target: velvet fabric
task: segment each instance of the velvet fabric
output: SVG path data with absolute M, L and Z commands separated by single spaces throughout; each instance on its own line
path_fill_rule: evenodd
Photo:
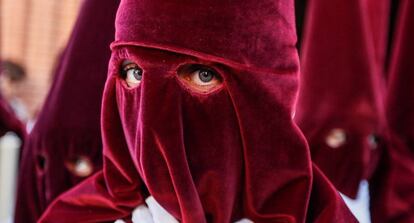
M 116 25 L 116 40 L 112 45 L 112 56 L 103 100 L 102 123 L 104 162 L 103 170 L 58 198 L 48 209 L 39 222 L 87 222 L 110 222 L 120 218 L 128 218 L 134 208 L 144 203 L 144 199 L 150 195 L 175 218 L 184 223 L 204 222 L 225 223 L 247 218 L 255 222 L 356 222 L 334 189 L 317 168 L 313 168 L 306 142 L 292 119 L 293 109 L 298 86 L 298 58 L 295 46 L 296 42 L 293 1 L 255 1 L 247 0 L 234 2 L 213 0 L 203 1 L 187 1 L 122 0 L 117 14 Z M 219 88 L 206 94 L 196 92 L 183 83 L 177 74 L 180 67 L 189 64 L 203 64 L 216 70 L 224 81 Z M 138 88 L 128 88 L 120 73 L 121 65 L 124 60 L 131 60 L 143 69 L 143 78 Z M 71 216 L 62 220 L 62 216 Z
M 414 83 L 414 66 L 411 60 L 414 56 L 414 45 L 413 41 L 414 33 L 414 2 L 410 1 L 401 1 L 398 15 L 397 29 L 395 35 L 395 41 L 393 45 L 392 57 L 390 71 L 390 78 L 387 105 L 387 116 L 390 129 L 399 139 L 397 140 L 406 145 L 403 150 L 414 152 L 414 117 L 413 113 L 414 109 L 414 101 L 411 99 L 414 98 L 414 91 L 411 87 L 411 83 Z
M 81 7 L 79 16 L 67 46 L 62 55 L 54 73 L 55 77 L 50 91 L 26 146 L 21 162 L 15 216 L 15 223 L 25 223 L 36 222 L 49 203 L 60 194 L 83 180 L 88 171 L 80 175 L 76 171 L 77 164 L 81 168 L 90 168 L 94 172 L 102 168 L 102 147 L 100 129 L 100 109 L 103 90 L 107 72 L 107 64 L 110 58 L 110 50 L 108 46 L 114 39 L 114 25 L 116 10 L 120 1 L 86 0 Z
M 378 175 L 386 178 L 381 181 L 383 186 L 378 188 L 378 192 L 382 195 L 373 201 L 374 206 L 373 215 L 374 222 L 386 223 L 391 222 L 405 223 L 414 222 L 414 114 L 414 91 L 413 87 L 414 79 L 414 66 L 413 62 L 414 54 L 414 2 L 409 0 L 404 0 L 399 3 L 395 28 L 395 32 L 391 49 L 391 56 L 389 74 L 389 85 L 386 106 L 386 111 L 389 133 L 389 149 L 386 168 L 383 168 Z
M 413 222 L 414 204 L 413 194 L 414 178 L 414 161 L 412 153 L 413 121 L 412 87 L 414 67 L 411 60 L 413 56 L 413 1 L 400 1 L 394 33 L 393 24 L 387 23 L 394 20 L 389 16 L 394 14 L 390 9 L 390 1 L 371 1 L 367 0 L 349 1 L 316 1 L 309 1 L 302 44 L 303 50 L 301 54 L 302 68 L 302 77 L 301 88 L 296 119 L 309 141 L 311 149 L 312 157 L 339 190 L 350 197 L 355 198 L 361 180 L 368 180 L 370 185 L 370 205 L 372 223 Z M 328 145 L 333 130 L 339 130 L 346 134 L 337 146 Z M 391 43 L 391 54 L 387 54 L 387 41 Z M 386 77 L 388 77 L 387 89 L 383 87 Z M 388 99 L 384 105 L 384 98 Z M 386 69 L 389 63 L 390 69 Z M 387 36 L 391 37 L 388 41 Z
M 354 0 L 348 1 L 334 0 L 328 1 L 314 0 L 308 2 L 303 35 L 301 56 L 302 74 L 300 93 L 295 119 L 304 133 L 309 142 L 312 158 L 340 191 L 351 198 L 355 198 L 361 181 L 365 179 L 370 179 L 382 153 L 386 136 L 383 104 L 385 88 L 384 78 L 385 74 L 384 65 L 386 50 L 389 5 L 389 1 L 363 0 Z

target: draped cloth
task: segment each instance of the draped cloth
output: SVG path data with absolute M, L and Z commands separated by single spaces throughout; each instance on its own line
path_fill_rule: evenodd
M 301 62 L 302 67 L 301 86 L 295 119 L 309 141 L 312 157 L 321 169 L 341 192 L 350 197 L 355 198 L 360 182 L 364 179 L 369 179 L 376 167 L 383 148 L 378 139 L 385 136 L 384 129 L 383 93 L 385 84 L 383 78 L 385 74 L 384 65 L 386 46 L 386 31 L 388 18 L 387 1 L 354 0 L 350 1 L 327 1 L 316 0 L 308 2 L 302 41 Z
M 314 0 L 308 1 L 301 45 L 301 86 L 295 119 L 309 141 L 312 158 L 338 189 L 342 193 L 352 198 L 356 197 L 360 183 L 364 180 L 369 181 L 371 218 L 373 223 L 402 222 L 413 222 L 414 204 L 413 194 L 414 176 L 414 161 L 412 153 L 413 124 L 413 92 L 412 88 L 414 67 L 412 61 L 413 55 L 413 1 L 401 1 L 394 30 L 390 29 L 391 1 L 360 0 L 342 1 L 328 1 Z M 390 54 L 386 49 L 391 41 Z
M 383 158 L 383 164 L 376 175 L 377 185 L 374 192 L 372 190 L 372 210 L 373 222 L 385 223 L 392 222 L 414 222 L 414 118 L 414 89 L 411 87 L 414 82 L 414 65 L 411 60 L 414 56 L 414 1 L 399 1 L 399 6 L 397 10 L 396 17 L 395 31 L 392 39 L 390 58 L 390 64 L 388 72 L 389 81 L 386 102 L 386 113 L 389 138 L 387 156 Z

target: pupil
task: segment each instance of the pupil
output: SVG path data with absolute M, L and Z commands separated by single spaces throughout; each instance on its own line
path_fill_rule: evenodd
M 205 70 L 201 70 L 199 73 L 199 77 L 202 82 L 209 82 L 213 79 L 214 75 L 211 71 Z
M 133 74 L 135 78 L 135 79 L 140 80 L 142 79 L 142 71 L 139 69 L 135 69 L 133 70 Z

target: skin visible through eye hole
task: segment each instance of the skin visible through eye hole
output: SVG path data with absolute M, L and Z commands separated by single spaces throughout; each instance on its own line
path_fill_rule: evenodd
M 213 69 L 209 67 L 203 65 L 195 64 L 189 64 L 182 67 L 178 69 L 177 73 L 180 80 L 190 89 L 196 92 L 201 93 L 208 93 L 213 91 L 220 87 L 222 83 L 222 79 L 220 75 Z M 129 88 L 133 88 L 138 87 L 142 79 L 143 71 L 137 64 L 130 60 L 126 60 L 122 62 L 121 71 L 121 75 L 125 82 Z
M 190 89 L 196 92 L 201 93 L 209 93 L 219 88 L 222 84 L 222 79 L 220 75 L 213 69 L 209 67 L 201 65 L 195 64 L 186 65 L 178 69 L 177 73 L 180 80 Z
M 122 64 L 121 69 L 121 75 L 124 80 L 129 88 L 133 88 L 137 87 L 140 83 L 142 79 L 143 72 L 141 68 L 135 63 L 129 60 L 125 60 Z

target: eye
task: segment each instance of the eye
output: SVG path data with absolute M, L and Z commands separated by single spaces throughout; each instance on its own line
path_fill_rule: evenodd
M 213 69 L 209 67 L 202 65 L 187 65 L 182 67 L 178 71 L 178 75 L 181 80 L 192 89 L 201 93 L 207 93 L 221 86 L 222 79 L 218 73 Z
M 137 87 L 140 83 L 142 79 L 143 72 L 141 68 L 135 63 L 131 61 L 127 60 L 125 60 L 122 64 L 121 73 L 122 77 L 125 81 L 128 86 L 128 87 L 132 88 Z

